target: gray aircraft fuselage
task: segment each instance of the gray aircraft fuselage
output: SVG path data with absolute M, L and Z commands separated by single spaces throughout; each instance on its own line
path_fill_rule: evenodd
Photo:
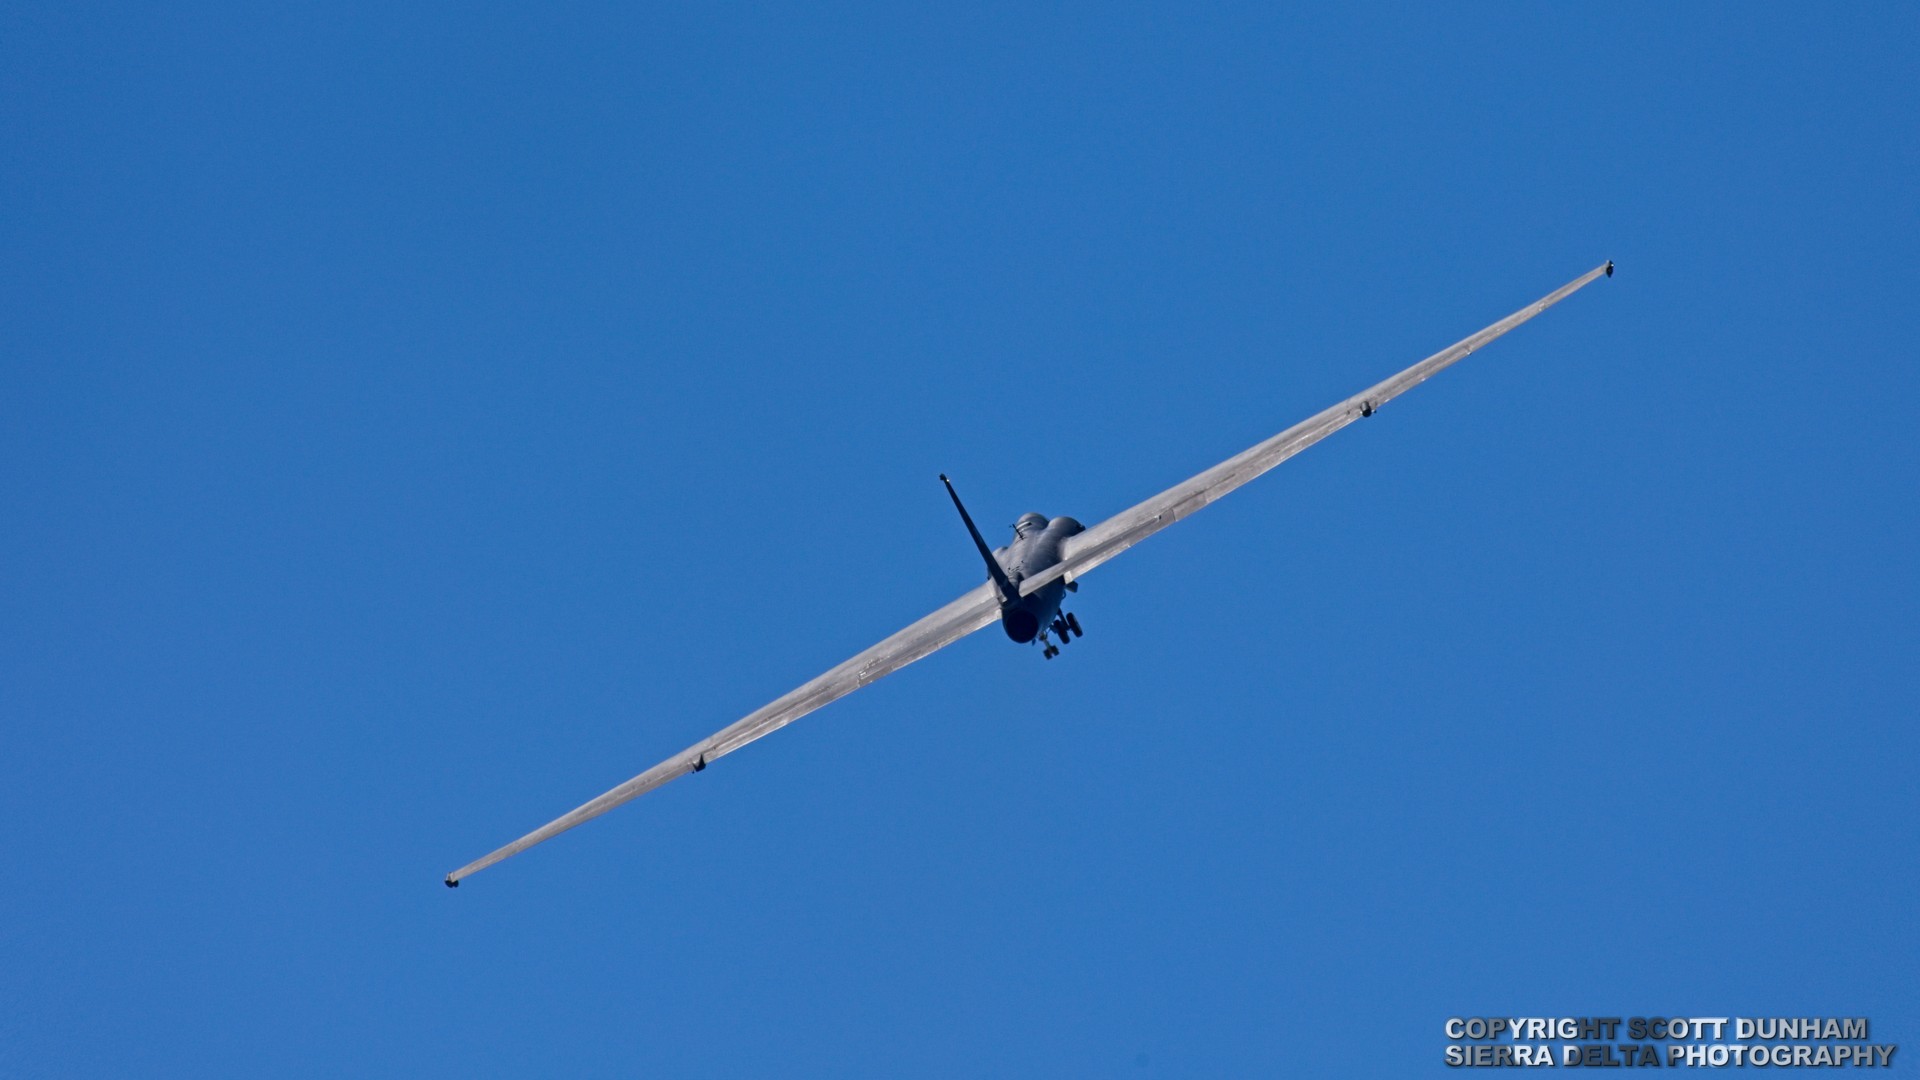
M 1024 513 L 1014 525 L 1015 539 L 1005 547 L 990 550 L 945 474 L 940 477 L 984 562 L 997 594 L 1003 629 L 1011 640 L 1022 644 L 1038 640 L 1044 645 L 1043 654 L 1051 659 L 1059 650 L 1046 640 L 1049 628 L 1058 632 L 1063 643 L 1079 633 L 1077 618 L 1061 615 L 1060 608 L 1064 594 L 1078 587 L 1060 576 L 1022 597 L 1021 582 L 1062 562 L 1064 540 L 1084 531 L 1082 524 L 1068 516 L 1049 520 L 1039 513 Z
M 1027 513 L 1014 524 L 1015 537 L 1009 545 L 993 550 L 993 557 L 1014 587 L 1014 597 L 1001 602 L 1001 621 L 1005 632 L 1012 641 L 1030 643 L 1059 616 L 1061 604 L 1068 587 L 1064 580 L 1055 580 L 1023 598 L 1017 594 L 1021 580 L 1057 564 L 1062 558 L 1061 546 L 1064 540 L 1083 531 L 1081 523 L 1070 517 L 1057 517 L 1050 520 L 1037 513 Z

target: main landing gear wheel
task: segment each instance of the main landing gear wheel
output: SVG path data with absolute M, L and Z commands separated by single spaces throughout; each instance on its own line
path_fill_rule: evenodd
M 1075 637 L 1079 637 L 1084 636 L 1076 615 L 1069 613 L 1065 615 L 1065 621 L 1067 626 Z

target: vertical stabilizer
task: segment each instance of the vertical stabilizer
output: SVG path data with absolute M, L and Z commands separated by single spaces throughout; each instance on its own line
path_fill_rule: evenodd
M 989 575 L 999 590 L 1003 604 L 1019 598 L 1019 592 L 998 562 L 979 532 L 952 485 L 944 473 L 940 477 L 988 568 Z

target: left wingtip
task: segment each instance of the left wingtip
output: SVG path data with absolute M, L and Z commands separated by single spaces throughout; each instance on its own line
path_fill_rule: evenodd
M 1614 264 L 1612 260 L 1608 260 L 1605 265 L 1604 271 L 1606 276 L 1610 278 L 1614 273 Z
M 450 873 L 444 880 L 445 885 L 449 888 L 457 888 L 459 884 L 459 880 Z

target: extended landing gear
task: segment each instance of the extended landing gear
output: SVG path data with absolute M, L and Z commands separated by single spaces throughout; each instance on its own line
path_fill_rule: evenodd
M 1058 638 L 1060 644 L 1069 643 L 1074 637 L 1084 636 L 1076 616 L 1071 613 L 1066 613 L 1054 619 L 1049 628 Z M 1054 644 L 1043 631 L 1039 638 L 1043 646 L 1043 658 L 1050 659 L 1060 654 L 1059 645 Z

